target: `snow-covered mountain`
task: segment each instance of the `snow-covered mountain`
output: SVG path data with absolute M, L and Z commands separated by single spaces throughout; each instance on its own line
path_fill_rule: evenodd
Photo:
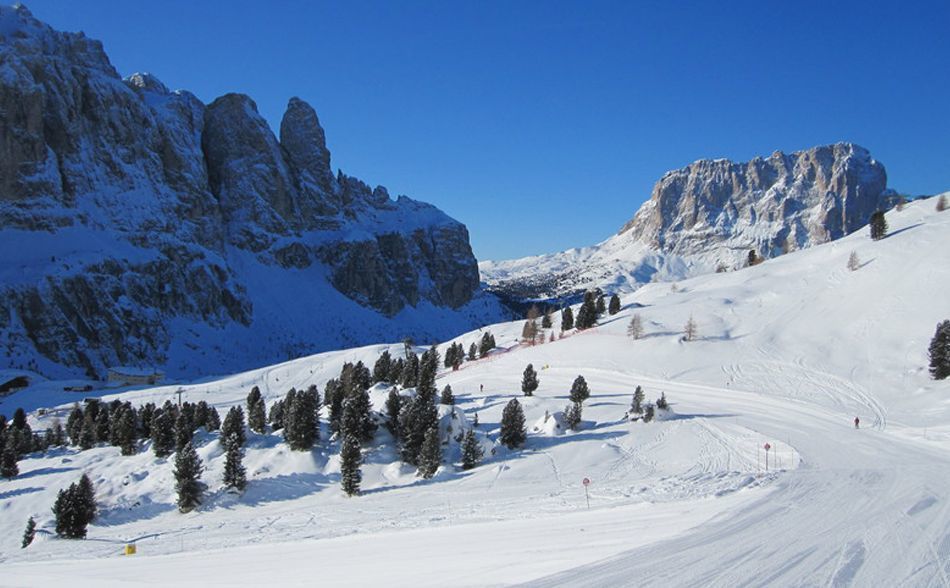
M 766 258 L 840 238 L 865 225 L 874 211 L 887 208 L 892 195 L 886 187 L 886 170 L 864 148 L 846 142 L 785 154 L 779 152 L 741 164 L 722 159 L 697 161 L 684 168 L 666 173 L 656 184 L 651 197 L 616 235 L 594 246 L 552 254 L 505 261 L 483 261 L 478 265 L 483 279 L 496 290 L 516 298 L 563 298 L 594 287 L 610 292 L 629 292 L 650 281 L 673 281 L 711 271 L 742 267 L 751 249 Z
M 78 34 L 54 31 L 19 5 L 0 8 L 0 193 L 0 367 L 29 367 L 47 374 L 83 373 L 102 376 L 107 366 L 129 364 L 162 367 L 175 376 L 228 371 L 317 351 L 409 336 L 421 341 L 442 338 L 506 316 L 493 297 L 479 294 L 479 276 L 465 226 L 430 205 L 402 196 L 393 201 L 385 189 L 331 170 L 330 155 L 316 112 L 303 100 L 291 98 L 276 137 L 247 95 L 227 94 L 206 105 L 187 91 L 170 91 L 149 73 L 120 78 L 99 42 Z
M 950 571 L 950 380 L 934 381 L 927 372 L 927 348 L 936 323 L 950 318 L 940 294 L 950 289 L 950 211 L 937 213 L 932 199 L 887 212 L 888 238 L 871 241 L 867 229 L 739 271 L 684 279 L 674 293 L 666 284 L 650 284 L 622 298 L 623 308 L 590 330 L 561 333 L 554 320 L 553 341 L 531 346 L 520 343 L 521 322 L 490 325 L 500 349 L 455 371 L 440 370 L 437 386 L 452 385 L 457 403 L 438 408 L 455 430 L 475 428 L 488 453 L 478 468 L 461 470 L 456 443 L 447 440 L 442 468 L 428 481 L 397 459 L 396 442 L 382 426 L 363 452 L 363 495 L 349 498 L 340 491 L 339 441 L 330 437 L 324 408 L 321 439 L 312 451 L 290 451 L 279 432 L 247 433 L 248 488 L 238 497 L 221 488 L 225 457 L 214 432 L 195 435 L 207 487 L 201 508 L 184 515 L 176 509 L 172 458 L 156 458 L 145 440 L 130 457 L 105 444 L 88 450 L 58 449 L 22 458 L 19 477 L 0 483 L 0 546 L 5 586 L 60 584 L 119 586 L 143 583 L 184 585 L 308 585 L 320 581 L 346 585 L 493 586 L 533 581 L 542 586 L 943 586 Z M 291 388 L 322 387 L 348 361 L 372 362 L 383 350 L 402 352 L 399 346 L 377 345 L 327 353 L 181 387 L 184 401 L 207 401 L 221 410 L 244 403 L 251 386 L 258 386 L 270 406 Z M 58 491 L 84 474 L 91 476 L 100 512 L 85 541 L 55 539 L 50 507 Z M 0 413 L 24 405 L 34 430 L 42 430 L 78 397 L 55 382 L 35 382 L 30 388 L 0 400 Z M 528 435 L 523 449 L 509 450 L 497 442 L 502 408 L 516 397 L 524 407 Z M 640 384 L 651 401 L 664 393 L 674 409 L 665 420 L 646 424 L 625 419 L 633 391 Z M 592 390 L 578 431 L 554 427 L 574 379 L 581 373 Z M 175 400 L 176 386 L 117 391 L 104 397 L 140 403 Z M 529 362 L 537 368 L 541 385 L 530 398 L 520 394 L 521 373 Z M 33 545 L 21 550 L 20 538 L 28 516 L 35 517 L 39 530 Z M 639 313 L 645 332 L 639 341 L 627 336 L 626 326 Z M 699 328 L 695 341 L 683 341 L 683 325 L 692 316 Z M 386 389 L 372 388 L 373 407 L 381 411 Z M 477 330 L 455 338 L 466 346 L 484 335 Z M 137 543 L 138 556 L 117 556 L 130 540 Z M 847 268 L 852 251 L 860 262 L 855 271 Z M 590 479 L 588 506 L 582 479 Z

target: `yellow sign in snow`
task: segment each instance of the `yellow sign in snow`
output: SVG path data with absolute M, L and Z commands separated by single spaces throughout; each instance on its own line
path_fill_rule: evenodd
M 133 543 L 129 543 L 131 544 L 126 544 L 124 552 L 125 555 L 132 555 L 136 554 L 136 545 Z

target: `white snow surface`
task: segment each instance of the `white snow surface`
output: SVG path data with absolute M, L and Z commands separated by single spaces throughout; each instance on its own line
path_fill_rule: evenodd
M 121 457 L 117 448 L 65 449 L 22 459 L 19 478 L 0 482 L 0 584 L 8 586 L 242 585 L 309 585 L 486 586 L 528 583 L 545 586 L 950 586 L 950 381 L 932 381 L 927 372 L 927 346 L 937 323 L 950 317 L 950 212 L 936 213 L 930 200 L 887 213 L 890 236 L 872 242 L 866 228 L 838 241 L 775 258 L 753 268 L 683 280 L 674 291 L 669 284 L 650 284 L 622 298 L 623 309 L 590 330 L 531 347 L 519 344 L 520 322 L 491 325 L 500 348 L 488 357 L 439 374 L 438 385 L 452 384 L 457 408 L 441 407 L 442 426 L 470 427 L 476 413 L 487 458 L 472 471 L 460 470 L 457 444 L 450 443 L 442 469 L 429 481 L 395 460 L 394 442 L 383 427 L 365 453 L 363 496 L 346 499 L 339 487 L 339 447 L 325 428 L 313 452 L 290 452 L 277 432 L 247 437 L 248 490 L 240 497 L 221 491 L 224 457 L 214 433 L 196 436 L 208 490 L 201 508 L 184 516 L 175 509 L 171 459 L 156 459 L 145 442 L 136 456 Z M 268 405 L 292 387 L 322 386 L 348 360 L 371 364 L 383 349 L 401 352 L 398 343 L 323 353 L 283 364 L 184 386 L 184 399 L 213 403 L 221 412 L 243 402 L 252 385 L 259 385 Z M 55 539 L 50 509 L 57 491 L 84 473 L 94 480 L 100 512 L 85 541 Z M 31 412 L 30 424 L 40 429 L 84 393 L 64 392 L 62 382 L 41 382 L 1 400 L 0 411 L 60 407 L 44 416 Z M 565 408 L 571 383 L 580 373 L 592 389 L 579 430 L 553 434 L 542 420 Z M 510 451 L 497 444 L 500 411 L 511 398 L 520 399 L 529 431 L 525 449 Z M 646 424 L 624 418 L 635 386 L 642 385 L 650 402 L 664 392 L 673 409 L 665 419 Z M 173 398 L 176 386 L 118 390 L 114 397 L 140 403 Z M 540 388 L 528 399 L 520 394 L 521 371 L 530 362 L 539 370 Z M 28 549 L 18 546 L 26 518 L 34 515 L 41 533 Z M 632 314 L 641 314 L 646 335 L 635 341 L 624 334 Z M 683 341 L 682 328 L 691 315 L 700 327 L 697 341 Z M 388 391 L 378 386 L 370 394 L 377 409 Z M 856 272 L 845 267 L 853 250 L 863 263 Z M 121 547 L 135 540 L 139 554 L 122 557 Z M 457 337 L 467 347 L 482 331 Z M 588 510 L 581 479 L 590 478 Z M 764 443 L 771 444 L 766 472 Z

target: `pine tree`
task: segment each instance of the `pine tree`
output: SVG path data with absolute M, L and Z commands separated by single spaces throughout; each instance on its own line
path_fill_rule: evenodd
M 401 380 L 405 364 L 404 358 L 399 358 L 394 361 L 391 364 L 387 382 L 391 384 L 398 384 Z
M 441 393 L 440 399 L 440 403 L 444 405 L 450 405 L 450 406 L 455 404 L 455 398 L 451 386 L 447 384 L 443 389 Z
M 85 521 L 89 523 L 93 521 L 97 514 L 97 505 L 95 499 L 95 493 L 93 483 L 87 474 L 83 474 L 76 486 L 75 495 L 76 493 L 76 501 L 79 506 L 80 512 Z
M 598 317 L 604 314 L 607 310 L 603 295 L 598 295 L 596 298 L 595 309 Z
M 254 385 L 247 397 L 247 423 L 250 430 L 260 434 L 265 433 L 266 417 L 265 402 L 258 387 Z
M 154 403 L 147 403 L 140 407 L 137 412 L 137 416 L 138 420 L 141 425 L 141 436 L 146 439 L 151 438 L 151 422 L 156 408 Z
M 99 410 L 96 418 L 95 427 L 95 433 L 97 442 L 104 442 L 109 440 L 110 424 L 110 418 L 109 411 L 104 408 Z
M 479 348 L 479 357 L 482 358 L 487 356 L 490 351 L 493 347 L 491 343 L 491 336 L 489 332 L 484 332 Z
M 575 378 L 570 391 L 570 400 L 575 403 L 582 403 L 590 397 L 590 391 L 587 382 L 583 376 L 580 375 Z
M 696 323 L 694 319 L 691 314 L 684 328 L 684 341 L 691 341 L 695 340 L 698 334 L 698 328 Z
M 88 517 L 88 508 L 83 504 L 78 485 L 74 482 L 66 489 L 60 489 L 52 510 L 55 517 L 55 527 L 57 535 L 66 538 L 80 539 L 86 536 L 88 523 L 92 521 Z
M 931 376 L 936 380 L 941 380 L 950 377 L 950 320 L 945 320 L 938 324 L 934 336 L 931 341 L 928 350 L 930 360 L 929 369 Z
M 114 422 L 116 445 L 121 448 L 121 455 L 128 456 L 135 454 L 136 448 L 135 444 L 136 440 L 135 413 L 130 407 L 122 408 Z
M 582 421 L 582 402 L 572 402 L 566 407 L 564 412 L 565 424 L 569 430 L 577 430 Z
M 342 414 L 343 402 L 345 394 L 343 385 L 338 379 L 330 379 L 325 386 L 324 402 L 328 407 L 328 417 L 331 429 L 334 433 L 339 432 L 339 425 Z M 285 402 L 285 410 L 284 424 L 286 427 L 286 413 L 288 409 Z
M 475 361 L 477 358 L 477 347 L 475 342 L 472 342 L 469 348 L 468 355 L 468 361 Z
M 634 339 L 642 339 L 644 332 L 641 315 L 639 314 L 633 314 L 627 328 L 627 335 Z
M 536 341 L 539 333 L 539 329 L 536 321 L 532 319 L 525 322 L 522 331 L 522 339 L 527 343 L 533 345 Z
M 534 369 L 532 364 L 528 364 L 524 371 L 521 386 L 522 391 L 525 396 L 533 396 L 534 391 L 538 388 L 539 382 L 537 373 Z
M 345 435 L 341 446 L 340 455 L 341 483 L 343 491 L 349 496 L 359 495 L 360 491 L 361 475 L 360 467 L 362 460 L 360 445 L 360 441 L 356 435 Z
M 385 405 L 386 412 L 388 417 L 387 427 L 393 436 L 398 439 L 399 433 L 399 414 L 402 407 L 403 397 L 394 389 L 390 389 Z
M 942 194 L 938 197 L 935 209 L 937 212 L 941 212 L 947 209 L 948 207 L 946 196 Z
M 388 350 L 384 350 L 382 354 L 377 359 L 374 365 L 373 372 L 373 383 L 379 383 L 388 381 L 389 375 L 391 369 L 392 359 Z
M 171 420 L 171 416 L 164 410 L 159 409 L 154 414 L 151 425 L 151 431 L 152 447 L 156 457 L 163 458 L 171 454 L 175 446 L 175 441 L 174 426 Z
M 851 271 L 855 271 L 860 268 L 860 261 L 855 251 L 851 251 L 847 264 L 847 268 Z
M 561 312 L 561 332 L 563 333 L 570 330 L 574 328 L 574 319 L 573 312 L 571 307 L 565 307 Z
M 91 448 L 97 443 L 96 431 L 97 431 L 95 415 L 93 411 L 87 409 L 84 414 L 79 441 L 79 446 L 83 451 Z
M 193 433 L 192 426 L 187 413 L 184 411 L 180 411 L 176 419 L 174 427 L 175 449 L 180 452 L 184 447 L 192 441 Z
M 881 240 L 887 236 L 887 224 L 884 212 L 880 211 L 875 211 L 870 218 L 870 235 L 873 240 Z
M 466 432 L 462 445 L 462 466 L 463 470 L 468 470 L 477 466 L 482 459 L 484 454 L 482 447 L 475 435 L 474 430 L 471 429 Z
M 635 390 L 632 400 L 630 411 L 630 415 L 643 415 L 643 402 L 645 398 L 644 392 L 641 386 L 638 385 Z
M 426 431 L 420 452 L 419 463 L 419 475 L 426 479 L 433 477 L 441 465 L 442 455 L 442 449 L 439 437 L 439 431 L 437 426 L 433 426 Z
M 231 439 L 225 441 L 226 451 L 226 457 L 223 480 L 226 487 L 241 492 L 245 489 L 247 484 L 246 475 L 246 469 L 242 462 L 244 455 L 244 451 L 238 439 Z
M 438 355 L 433 348 L 425 352 L 420 361 L 418 381 L 416 386 L 417 394 L 425 396 L 434 400 L 437 390 L 435 382 L 438 366 Z
M 665 392 L 661 392 L 661 397 L 657 400 L 655 404 L 657 409 L 668 410 L 669 408 L 668 402 L 665 397 Z
M 36 524 L 34 518 L 30 516 L 27 523 L 22 540 L 21 544 L 21 548 L 25 548 L 29 546 L 33 541 L 35 537 L 35 532 Z
M 614 315 L 618 313 L 621 309 L 621 303 L 618 294 L 613 294 L 610 299 L 608 308 L 608 312 L 610 315 Z
M 221 422 L 219 414 L 215 407 L 210 406 L 208 412 L 208 416 L 206 424 L 206 430 L 209 432 L 220 430 L 221 426 Z
M 61 447 L 66 445 L 67 438 L 66 433 L 58 417 L 54 419 L 51 426 L 48 430 L 47 434 L 49 445 L 55 447 Z
M 595 293 L 592 291 L 587 291 L 584 296 L 584 300 L 581 306 L 577 316 L 575 325 L 578 329 L 583 330 L 595 326 L 597 321 L 597 309 Z
M 198 402 L 195 406 L 194 420 L 193 423 L 196 429 L 203 427 L 208 431 L 208 422 L 210 407 L 206 401 L 203 400 Z
M 438 413 L 433 400 L 422 396 L 417 396 L 403 403 L 399 416 L 399 420 L 402 460 L 412 465 L 418 465 L 419 455 L 426 431 L 433 426 L 438 426 Z
M 525 417 L 521 406 L 517 399 L 513 399 L 504 407 L 501 422 L 500 441 L 510 449 L 519 447 L 526 441 Z
M 654 418 L 655 412 L 655 408 L 652 403 L 648 403 L 644 408 L 644 414 L 641 420 L 645 423 L 651 422 Z
M 188 442 L 176 455 L 174 476 L 176 481 L 176 490 L 178 494 L 177 502 L 180 512 L 186 513 L 192 510 L 200 504 L 201 500 L 202 487 L 199 481 L 203 468 L 202 464 L 192 444 Z M 236 440 L 232 439 L 227 445 L 233 446 Z
M 83 410 L 75 403 L 67 419 L 66 426 L 66 432 L 72 445 L 80 445 L 80 441 L 83 424 Z
M 409 353 L 405 362 L 402 375 L 402 380 L 401 384 L 403 388 L 414 388 L 417 386 L 420 364 L 419 357 L 414 353 Z
M 551 313 L 550 309 L 546 309 L 541 321 L 541 327 L 545 329 L 549 329 L 553 327 Z
M 17 461 L 18 456 L 13 438 L 14 431 L 8 431 L 3 446 L 2 454 L 0 454 L 0 476 L 7 479 L 14 479 L 19 473 Z
M 307 390 L 297 392 L 293 398 L 293 403 L 289 410 L 287 421 L 284 431 L 284 436 L 293 451 L 308 451 L 312 449 L 319 434 L 318 403 L 316 388 L 311 387 Z
M 226 450 L 229 442 L 237 442 L 239 446 L 243 446 L 246 441 L 244 426 L 244 414 L 243 409 L 239 406 L 234 406 L 228 411 L 221 429 L 221 434 L 219 439 Z
M 761 262 L 757 255 L 755 249 L 749 251 L 746 266 L 751 267 L 756 265 Z

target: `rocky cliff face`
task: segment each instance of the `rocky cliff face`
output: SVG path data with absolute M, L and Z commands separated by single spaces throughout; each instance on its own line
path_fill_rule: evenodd
M 499 262 L 483 262 L 480 266 L 483 279 L 499 292 L 516 298 L 570 297 L 588 288 L 599 287 L 606 291 L 631 291 L 646 282 L 660 280 L 673 281 L 704 272 L 742 267 L 751 249 L 766 258 L 840 238 L 866 225 L 873 211 L 888 208 L 890 199 L 884 167 L 863 148 L 847 142 L 785 154 L 780 152 L 742 164 L 724 160 L 700 160 L 684 168 L 666 173 L 655 185 L 651 197 L 618 234 L 597 245 L 551 255 Z
M 650 199 L 621 231 L 662 251 L 684 255 L 699 254 L 725 244 L 744 249 L 754 249 L 768 256 L 837 239 L 867 224 L 872 213 L 885 205 L 886 175 L 883 165 L 871 158 L 867 150 L 851 143 L 839 143 L 786 154 L 776 152 L 766 159 L 758 158 L 746 163 L 736 163 L 726 160 L 700 160 L 682 169 L 668 172 L 657 182 Z
M 478 272 L 464 226 L 433 207 L 404 197 L 392 201 L 384 187 L 371 188 L 358 179 L 332 172 L 325 136 L 314 109 L 298 98 L 290 99 L 277 139 L 248 96 L 230 93 L 206 105 L 186 91 L 171 91 L 149 73 L 120 78 L 99 43 L 82 35 L 53 31 L 21 6 L 0 8 L 0 192 L 0 275 L 0 348 L 7 366 L 33 365 L 49 373 L 80 370 L 99 375 L 112 363 L 164 365 L 173 373 L 231 369 L 299 353 L 410 335 L 421 339 L 446 336 L 490 318 L 465 311 L 478 287 Z M 318 318 L 322 307 L 339 317 L 351 312 L 360 326 L 349 327 Z M 239 354 L 221 342 L 226 333 L 256 340 Z M 439 321 L 425 321 L 429 309 L 438 309 Z M 280 305 L 279 318 L 273 318 L 270 304 Z M 182 359 L 188 349 L 201 360 Z

